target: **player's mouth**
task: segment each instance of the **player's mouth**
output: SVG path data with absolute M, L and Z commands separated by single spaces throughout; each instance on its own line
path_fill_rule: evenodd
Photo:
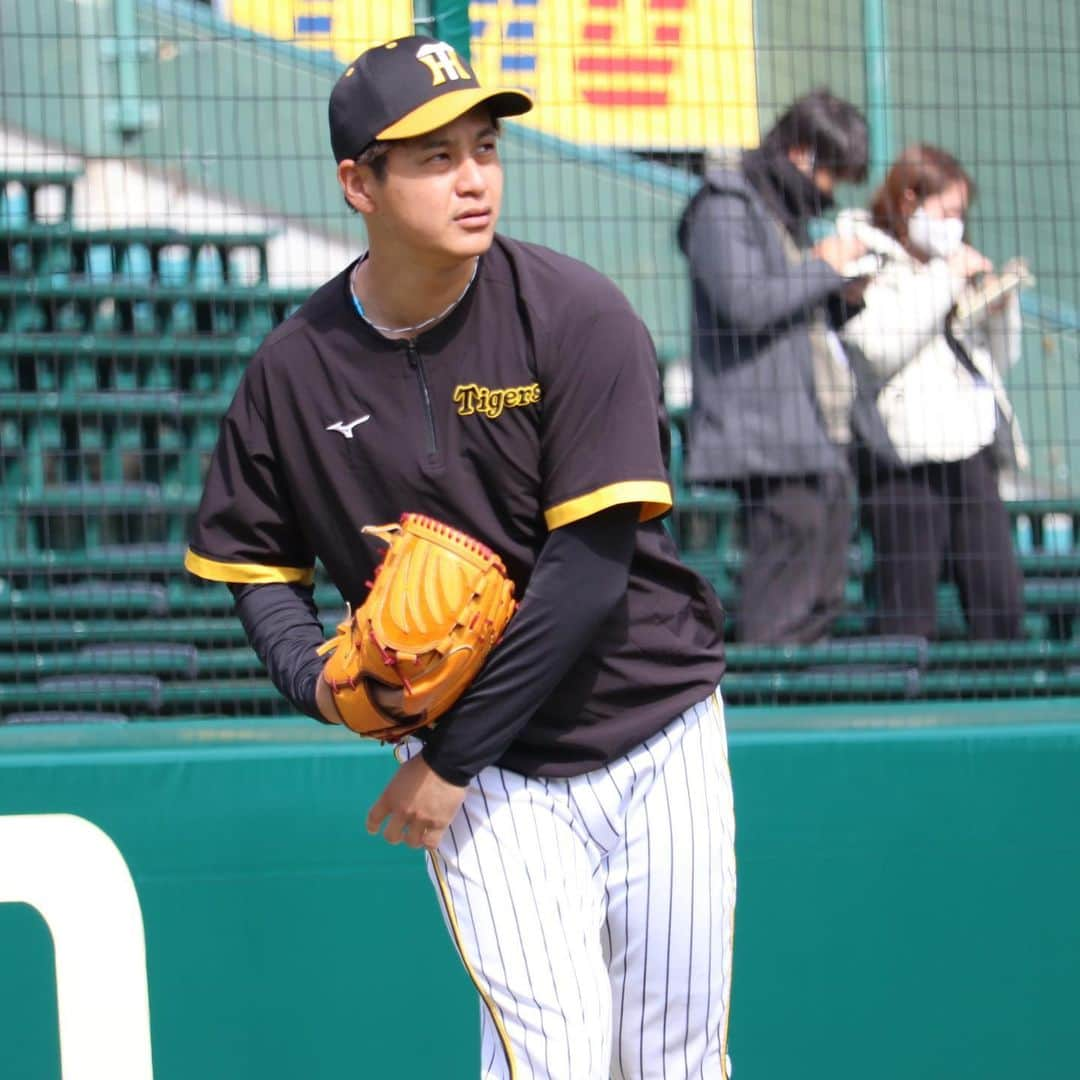
M 490 208 L 478 208 L 463 213 L 456 216 L 455 221 L 465 229 L 478 231 L 489 227 L 493 220 L 493 215 Z

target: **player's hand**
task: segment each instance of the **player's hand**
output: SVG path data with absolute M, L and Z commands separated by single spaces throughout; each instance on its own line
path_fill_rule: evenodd
M 332 690 L 320 675 L 316 685 L 316 704 L 323 719 L 332 724 L 342 725 L 343 721 L 335 703 Z
M 868 249 L 865 243 L 853 236 L 836 233 L 823 238 L 812 250 L 812 254 L 828 263 L 837 272 L 843 274 L 844 268 L 866 253 Z
M 980 274 L 992 272 L 993 268 L 992 262 L 971 246 L 964 244 L 948 259 L 949 268 L 954 276 L 968 280 Z
M 841 295 L 845 303 L 853 307 L 860 305 L 863 301 L 866 290 L 872 279 L 868 276 L 863 276 L 857 278 L 851 279 L 842 291 Z
M 446 829 L 457 813 L 465 797 L 467 788 L 449 783 L 432 770 L 421 756 L 417 755 L 401 765 L 367 815 L 366 824 L 369 834 L 377 834 L 385 822 L 384 839 L 390 844 L 406 843 L 409 847 L 434 850 L 441 840 Z

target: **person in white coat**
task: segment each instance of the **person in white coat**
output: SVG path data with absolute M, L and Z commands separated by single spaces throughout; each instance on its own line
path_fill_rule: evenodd
M 1018 358 L 1020 317 L 1017 291 L 987 289 L 995 281 L 993 264 L 965 241 L 965 219 L 974 195 L 974 182 L 953 155 L 923 143 L 907 148 L 891 167 L 867 215 L 851 215 L 839 221 L 839 228 L 859 237 L 880 259 L 880 269 L 864 292 L 864 309 L 844 326 L 841 334 L 861 388 L 853 422 L 858 436 L 860 502 L 873 539 L 878 631 L 934 637 L 937 625 L 936 590 L 944 568 L 958 585 L 970 635 L 973 639 L 1013 639 L 1022 635 L 1022 580 L 1015 555 L 1008 515 L 998 489 L 1001 468 L 1024 468 L 1027 456 L 1002 381 L 1003 372 Z M 976 298 L 996 291 L 1005 294 L 985 304 Z

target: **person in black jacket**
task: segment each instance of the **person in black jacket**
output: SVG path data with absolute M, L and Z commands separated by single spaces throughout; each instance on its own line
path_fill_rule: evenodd
M 856 107 L 822 89 L 800 98 L 780 118 L 757 149 L 745 152 L 737 164 L 711 170 L 684 212 L 679 229 L 679 245 L 689 261 L 693 294 L 692 395 L 686 476 L 690 483 L 733 487 L 741 496 L 746 550 L 735 625 L 741 641 L 765 643 L 807 643 L 825 635 L 842 602 L 851 514 L 851 483 L 847 455 L 854 382 L 832 327 L 842 321 L 864 282 L 849 271 L 865 250 L 855 238 L 832 235 L 809 250 L 807 223 L 833 205 L 834 184 L 866 177 L 869 131 Z

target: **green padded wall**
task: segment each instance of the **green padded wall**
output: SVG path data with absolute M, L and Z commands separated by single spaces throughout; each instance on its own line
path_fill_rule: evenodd
M 740 873 L 731 1047 L 737 1076 L 840 1080 L 1014 1080 L 1056 1080 L 1074 1074 L 1075 1008 L 1080 996 L 1080 784 L 1080 700 L 966 705 L 730 711 Z M 393 765 L 389 753 L 301 720 L 0 730 L 0 814 L 67 812 L 84 816 L 109 832 L 130 866 L 144 911 L 156 1080 L 293 1080 L 301 1076 L 460 1080 L 477 1075 L 476 1006 L 444 933 L 419 857 L 367 838 L 362 817 Z M 23 905 L 0 905 L 0 1030 L 5 1080 L 51 1080 L 58 1077 L 50 944 L 42 922 Z
M 394 764 L 389 752 L 321 731 L 311 723 L 265 721 L 247 726 L 222 723 L 0 732 L 0 814 L 64 812 L 85 816 L 112 836 L 131 869 L 140 896 L 146 933 L 156 1080 L 292 1080 L 303 1076 L 439 1077 L 460 1080 L 473 1076 L 471 1038 L 477 1017 L 469 983 L 456 964 L 419 857 L 369 840 L 362 824 L 367 807 Z M 0 1042 L 5 1080 L 56 1079 L 56 1010 L 47 943 L 28 908 L 0 904 Z M 429 1016 L 431 1000 L 441 1001 L 434 1023 L 421 1023 L 421 1003 Z

